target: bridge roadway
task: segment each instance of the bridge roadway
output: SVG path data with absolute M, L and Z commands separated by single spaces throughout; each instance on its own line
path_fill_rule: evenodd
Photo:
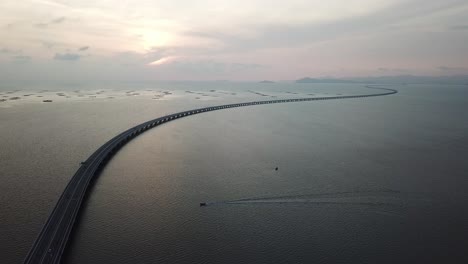
M 211 111 L 240 107 L 266 104 L 296 102 L 329 100 L 338 99 L 360 98 L 389 95 L 397 93 L 397 90 L 370 86 L 365 87 L 381 91 L 380 93 L 356 95 L 304 98 L 271 100 L 263 101 L 257 101 L 214 106 L 190 110 L 168 115 L 151 120 L 124 131 L 110 140 L 93 153 L 80 167 L 71 179 L 46 222 L 43 228 L 28 254 L 24 263 L 60 263 L 62 255 L 64 251 L 84 198 L 90 185 L 90 181 L 95 178 L 106 164 L 115 154 L 120 149 L 128 142 L 145 131 L 152 128 L 177 119 L 193 115 Z

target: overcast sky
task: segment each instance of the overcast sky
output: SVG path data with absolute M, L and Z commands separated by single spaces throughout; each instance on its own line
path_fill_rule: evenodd
M 242 0 L 232 1 L 210 0 L 155 0 L 141 1 L 131 0 L 1 0 L 0 5 L 0 79 L 33 80 L 37 79 L 84 80 L 215 80 L 219 79 L 242 80 L 289 80 L 308 76 L 315 77 L 332 76 L 339 77 L 417 74 L 415 75 L 445 75 L 468 74 L 468 0 Z

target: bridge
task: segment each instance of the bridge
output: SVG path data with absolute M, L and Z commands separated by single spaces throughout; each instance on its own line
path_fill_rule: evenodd
M 386 88 L 370 86 L 366 86 L 366 88 L 377 90 L 381 92 L 368 94 L 319 97 L 258 101 L 221 105 L 202 108 L 175 113 L 154 119 L 143 123 L 127 130 L 123 132 L 111 139 L 94 152 L 85 162 L 83 162 L 66 187 L 27 256 L 24 263 L 60 263 L 62 256 L 79 213 L 84 199 L 92 179 L 96 177 L 111 158 L 128 142 L 142 133 L 150 129 L 174 120 L 194 115 L 212 111 L 241 107 L 269 104 L 342 99 L 361 98 L 390 95 L 398 92 L 397 90 Z

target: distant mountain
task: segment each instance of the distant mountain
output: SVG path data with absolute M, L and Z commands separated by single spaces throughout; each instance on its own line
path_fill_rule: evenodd
M 468 84 L 468 75 L 442 76 L 426 76 L 404 75 L 400 75 L 398 76 L 389 76 L 367 77 L 352 77 L 344 79 L 334 78 L 311 78 L 307 77 L 294 81 L 297 83 L 359 83 L 382 84 L 457 84 L 459 85 Z
M 444 76 L 425 76 L 403 75 L 397 76 L 387 76 L 373 77 L 353 78 L 349 78 L 358 82 L 365 83 L 398 84 L 466 84 L 468 81 L 468 75 Z
M 356 81 L 347 80 L 343 79 L 329 78 L 314 78 L 307 77 L 294 81 L 297 83 L 351 83 Z
M 265 84 L 272 83 L 276 83 L 273 81 L 268 80 L 264 80 L 259 82 L 260 83 L 267 83 Z

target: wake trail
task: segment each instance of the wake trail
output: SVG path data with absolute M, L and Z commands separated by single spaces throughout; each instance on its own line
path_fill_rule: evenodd
M 400 205 L 404 200 L 401 196 L 401 192 L 394 190 L 380 190 L 378 191 L 350 191 L 332 192 L 320 193 L 304 194 L 290 195 L 270 196 L 254 197 L 231 200 L 207 202 L 206 201 L 205 206 L 226 205 L 238 205 L 261 204 L 320 204 L 343 205 L 364 205 L 371 206 Z

